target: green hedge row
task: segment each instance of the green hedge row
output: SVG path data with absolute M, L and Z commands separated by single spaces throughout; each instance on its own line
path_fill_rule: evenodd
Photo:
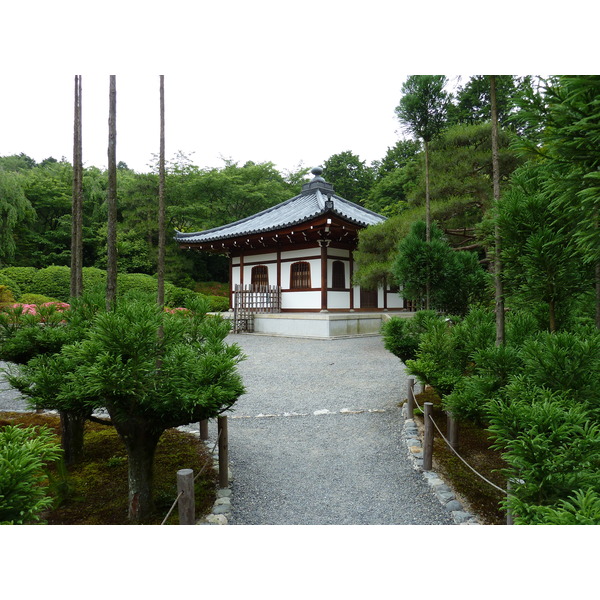
M 68 302 L 70 295 L 70 268 L 65 266 L 52 266 L 42 269 L 36 269 L 32 267 L 8 267 L 0 270 L 0 285 L 4 285 L 11 291 L 14 298 L 19 301 L 26 302 L 32 294 L 42 296 L 64 302 Z M 157 279 L 149 275 L 137 273 L 123 273 L 117 275 L 117 295 L 124 295 L 133 291 L 145 293 L 156 294 L 157 290 Z M 176 307 L 185 306 L 189 299 L 202 295 L 189 289 L 178 287 L 169 282 L 165 282 L 165 304 L 170 307 Z M 106 271 L 92 267 L 83 268 L 83 281 L 85 291 L 106 286 Z M 229 299 L 221 296 L 208 296 L 211 302 L 210 310 L 214 312 L 225 311 L 229 309 Z

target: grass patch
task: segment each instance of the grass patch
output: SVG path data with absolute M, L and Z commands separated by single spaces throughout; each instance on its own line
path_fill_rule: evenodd
M 63 465 L 50 471 L 50 484 L 51 494 L 55 499 L 55 507 L 44 515 L 44 520 L 50 525 L 112 525 L 129 524 L 127 517 L 128 495 L 128 470 L 126 449 L 113 427 L 87 422 L 85 428 L 84 444 L 85 456 L 83 460 L 66 471 Z M 155 513 L 144 524 L 161 524 L 177 495 L 176 473 L 179 469 L 192 468 L 195 475 L 204 468 L 203 474 L 196 480 L 196 518 L 209 513 L 215 501 L 218 484 L 218 475 L 212 466 L 212 457 L 197 437 L 171 429 L 163 434 L 157 448 L 154 464 L 154 489 Z M 0 425 L 46 425 L 52 429 L 60 441 L 60 420 L 57 415 L 42 413 L 0 413 Z M 166 524 L 178 524 L 178 515 L 176 507 Z
M 434 443 L 432 463 L 433 470 L 448 483 L 467 510 L 477 515 L 484 524 L 506 525 L 506 515 L 499 503 L 504 499 L 504 495 L 477 476 L 456 456 L 434 428 Z M 458 433 L 458 452 L 464 460 L 487 479 L 502 489 L 506 489 L 506 480 L 499 471 L 508 466 L 499 452 L 490 448 L 492 441 L 486 431 L 467 422 L 460 422 Z M 435 422 L 447 438 L 447 417 L 442 408 L 440 397 L 428 387 L 425 392 L 415 396 L 420 407 L 425 402 L 433 402 L 432 416 Z M 415 410 L 414 417 L 422 433 L 423 430 L 423 416 L 419 410 Z

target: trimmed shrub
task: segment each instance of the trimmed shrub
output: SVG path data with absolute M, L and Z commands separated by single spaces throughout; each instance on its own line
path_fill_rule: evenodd
M 418 347 L 422 334 L 427 331 L 427 324 L 430 319 L 440 319 L 434 311 L 418 311 L 413 318 L 409 318 L 393 317 L 381 325 L 381 330 L 383 337 L 385 348 L 400 359 L 404 363 L 415 358 Z
M 20 287 L 13 279 L 6 275 L 2 272 L 0 272 L 0 284 L 8 288 L 12 294 L 13 298 L 18 298 L 22 292 Z
M 210 312 L 224 312 L 229 310 L 230 306 L 230 302 L 229 297 L 215 296 L 209 296 L 210 304 Z
M 35 293 L 34 282 L 35 276 L 37 269 L 33 267 L 7 267 L 0 270 L 0 273 L 5 275 L 15 282 L 20 289 L 20 294 L 31 293 Z
M 38 270 L 35 275 L 34 282 L 34 293 L 45 295 L 63 302 L 68 302 L 70 295 L 70 268 L 66 266 L 52 266 Z
M 19 304 L 27 304 L 38 305 L 47 303 L 52 302 L 57 302 L 57 299 L 46 296 L 39 294 L 31 293 L 27 293 L 22 295 L 19 299 Z

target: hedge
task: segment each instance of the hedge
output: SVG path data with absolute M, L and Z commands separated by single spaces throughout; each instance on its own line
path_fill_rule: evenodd
M 35 292 L 34 284 L 34 280 L 37 270 L 35 267 L 16 267 L 6 267 L 0 270 L 0 274 L 4 274 L 16 283 L 22 294 Z
M 20 296 L 22 292 L 20 287 L 13 279 L 6 275 L 2 272 L 0 272 L 0 285 L 2 285 L 9 289 L 15 299 Z

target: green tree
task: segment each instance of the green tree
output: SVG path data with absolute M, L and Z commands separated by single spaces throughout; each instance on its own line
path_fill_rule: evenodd
M 59 355 L 31 360 L 23 371 L 19 386 L 36 403 L 46 406 L 58 404 L 76 409 L 105 407 L 127 450 L 129 471 L 129 518 L 134 522 L 143 521 L 152 511 L 152 470 L 154 454 L 160 437 L 166 429 L 217 416 L 230 407 L 245 390 L 235 368 L 242 357 L 239 346 L 224 343 L 230 327 L 228 322 L 206 314 L 207 304 L 200 301 L 190 303 L 191 314 L 165 314 L 151 296 L 146 300 L 121 300 L 111 311 L 98 313 L 86 338 L 79 343 L 63 347 Z M 163 336 L 159 338 L 158 330 L 163 323 Z
M 363 162 L 358 155 L 354 155 L 351 151 L 346 151 L 330 156 L 324 163 L 323 177 L 333 185 L 336 194 L 352 202 L 363 205 L 367 198 L 374 181 L 374 171 Z
M 469 304 L 484 299 L 486 291 L 486 277 L 475 254 L 470 252 L 454 252 L 443 238 L 443 234 L 434 223 L 431 230 L 432 238 L 428 243 L 425 239 L 425 223 L 418 221 L 413 226 L 409 235 L 404 238 L 398 247 L 398 252 L 393 268 L 395 280 L 401 287 L 403 297 L 414 301 L 421 306 L 425 303 L 426 294 L 430 292 L 430 304 L 433 308 L 453 314 L 466 314 Z
M 430 228 L 431 224 L 430 209 L 429 176 L 429 144 L 440 132 L 446 125 L 447 112 L 450 101 L 450 96 L 444 89 L 448 79 L 442 75 L 412 75 L 402 85 L 402 97 L 399 104 L 396 108 L 396 114 L 401 124 L 407 131 L 423 141 L 425 157 L 425 174 L 426 192 L 425 196 L 426 214 L 426 241 L 430 241 Z
M 26 198 L 23 191 L 21 179 L 18 174 L 0 169 L 0 265 L 9 263 L 15 255 L 16 244 L 14 235 L 19 224 L 30 223 L 34 217 L 34 212 L 30 202 Z
M 505 273 L 504 278 L 512 306 L 525 306 L 542 302 L 547 308 L 547 323 L 550 330 L 555 331 L 566 325 L 577 306 L 577 300 L 593 290 L 593 270 L 591 265 L 586 264 L 583 252 L 576 242 L 571 229 L 565 229 L 564 213 L 560 211 L 558 204 L 550 202 L 548 196 L 543 190 L 548 177 L 553 177 L 548 172 L 548 166 L 529 164 L 515 173 L 511 188 L 502 195 L 497 207 L 497 222 L 503 245 L 502 254 Z

